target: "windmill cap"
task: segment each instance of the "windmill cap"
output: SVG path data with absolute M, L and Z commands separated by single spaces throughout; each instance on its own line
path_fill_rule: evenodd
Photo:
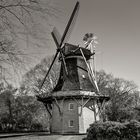
M 71 56 L 75 57 L 78 56 L 82 56 L 80 49 L 81 48 L 84 55 L 87 60 L 90 59 L 91 56 L 93 55 L 90 50 L 82 47 L 79 47 L 79 46 L 66 43 L 65 44 L 63 48 L 63 50 L 65 57 Z

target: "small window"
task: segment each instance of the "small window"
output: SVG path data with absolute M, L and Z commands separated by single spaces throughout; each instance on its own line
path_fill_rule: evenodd
M 71 103 L 69 105 L 69 110 L 73 110 L 74 109 L 74 105 L 75 104 Z
M 74 126 L 74 122 L 75 121 L 71 120 L 69 122 L 69 127 L 73 127 Z

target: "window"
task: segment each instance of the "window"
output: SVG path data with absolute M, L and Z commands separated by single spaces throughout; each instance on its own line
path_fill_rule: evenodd
M 69 120 L 69 127 L 73 127 L 74 125 L 74 121 L 73 120 Z
M 69 103 L 69 110 L 73 110 L 74 108 L 74 104 L 73 103 Z

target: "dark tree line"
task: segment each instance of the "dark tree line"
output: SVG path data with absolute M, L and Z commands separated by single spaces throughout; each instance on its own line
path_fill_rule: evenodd
M 10 86 L 11 87 L 6 87 L 1 91 L 0 98 L 0 103 L 1 101 L 0 108 L 0 131 L 4 132 L 11 131 L 34 131 L 47 130 L 48 125 L 47 114 L 45 108 L 41 103 L 37 101 L 35 97 L 31 96 L 23 95 L 19 95 L 21 96 L 16 95 L 18 91 Z

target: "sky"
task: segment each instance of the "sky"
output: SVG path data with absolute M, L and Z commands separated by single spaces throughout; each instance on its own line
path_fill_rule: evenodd
M 139 56 L 140 50 L 140 26 L 139 28 L 140 22 L 140 0 L 79 0 L 80 4 L 80 8 L 76 22 L 71 34 L 68 42 L 76 45 L 80 44 L 80 46 L 83 42 L 82 40 L 85 33 L 95 33 L 98 38 L 99 43 L 96 47 L 96 69 L 99 70 L 104 69 L 107 73 L 111 73 L 116 77 L 123 78 L 127 80 L 131 80 L 135 82 L 140 88 L 140 75 L 139 77 L 140 69 L 140 54 Z M 53 17 L 51 20 L 52 25 L 56 27 L 62 35 L 76 2 L 76 0 L 53 0 L 56 5 L 62 10 L 62 14 L 60 14 L 60 17 L 55 19 Z M 56 49 L 55 44 L 52 43 L 52 47 L 47 50 L 47 54 L 54 54 Z

